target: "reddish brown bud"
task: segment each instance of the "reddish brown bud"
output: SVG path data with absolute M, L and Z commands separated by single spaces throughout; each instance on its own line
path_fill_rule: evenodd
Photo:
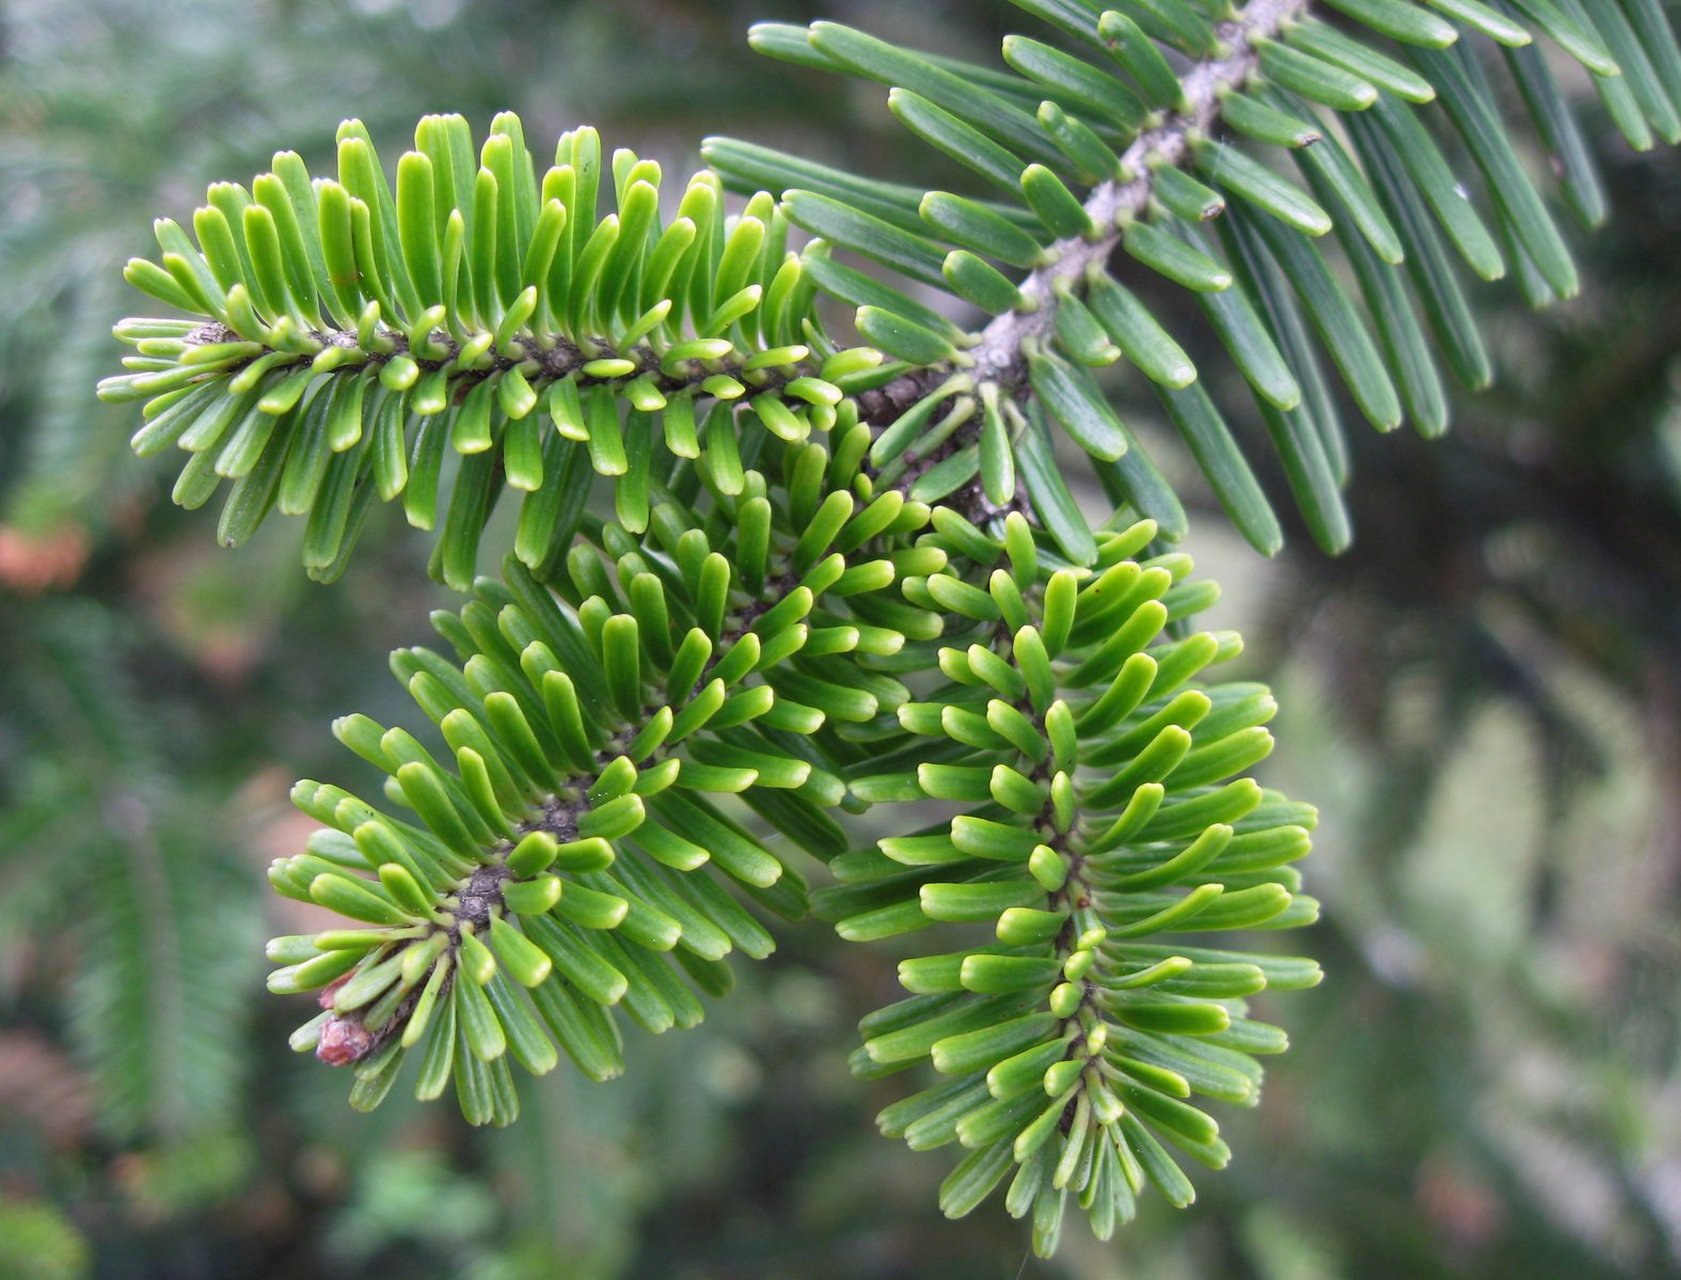
M 374 1035 L 358 1019 L 334 1017 L 329 1019 L 323 1027 L 316 1051 L 317 1058 L 328 1065 L 339 1066 L 352 1064 L 366 1056 L 374 1046 Z

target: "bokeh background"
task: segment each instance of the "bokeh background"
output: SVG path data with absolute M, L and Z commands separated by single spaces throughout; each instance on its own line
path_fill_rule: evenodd
M 328 165 L 337 120 L 360 115 L 392 161 L 421 112 L 520 110 L 534 140 L 581 121 L 680 172 L 705 131 L 729 132 L 915 182 L 939 177 L 891 125 L 877 91 L 758 60 L 744 44 L 750 21 L 834 16 L 928 47 L 987 57 L 1013 13 L 1001 0 L 597 0 L 79 0 L 0 3 L 0 1278 L 564 1277 L 1239 1280 L 1676 1277 L 1681 1264 L 1681 157 L 1632 155 L 1589 109 L 1616 212 L 1610 230 L 1577 242 L 1589 266 L 1581 299 L 1538 318 L 1507 288 L 1481 291 L 1502 380 L 1489 396 L 1461 399 L 1445 441 L 1354 432 L 1356 547 L 1331 562 L 1298 529 L 1282 557 L 1263 566 L 1202 502 L 1189 547 L 1229 588 L 1218 621 L 1250 635 L 1246 672 L 1275 682 L 1284 706 L 1268 780 L 1321 804 L 1324 818 L 1309 873 L 1326 921 L 1299 941 L 1326 964 L 1326 984 L 1272 1009 L 1294 1034 L 1258 1112 L 1221 1115 L 1238 1157 L 1188 1214 L 1153 1204 L 1107 1247 L 1072 1226 L 1054 1263 L 1024 1258 L 1025 1234 L 993 1204 L 959 1224 L 938 1217 L 934 1191 L 949 1162 L 879 1139 L 870 1120 L 893 1086 L 854 1083 L 843 1068 L 857 1016 L 891 996 L 893 957 L 842 945 L 819 922 L 781 930 L 782 946 L 692 1033 L 632 1037 L 626 1078 L 596 1086 L 563 1068 L 532 1088 L 513 1131 L 472 1133 L 450 1109 L 393 1098 L 373 1117 L 346 1107 L 347 1079 L 284 1047 L 303 1005 L 263 993 L 261 939 L 292 928 L 262 869 L 310 829 L 285 801 L 296 776 L 365 782 L 326 725 L 353 708 L 402 724 L 418 719 L 383 665 L 389 647 L 425 641 L 427 611 L 447 601 L 425 578 L 425 543 L 385 512 L 342 583 L 310 585 L 297 565 L 298 522 L 275 521 L 237 556 L 214 547 L 211 523 L 170 506 L 166 470 L 128 456 L 131 410 L 95 404 L 92 383 L 116 364 L 110 324 L 141 301 L 119 279 L 122 261 L 150 249 L 150 217 L 188 215 L 210 180 L 248 177 L 282 146 Z

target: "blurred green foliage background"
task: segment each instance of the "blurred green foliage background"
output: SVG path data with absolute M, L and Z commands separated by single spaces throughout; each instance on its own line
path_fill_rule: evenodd
M 1250 635 L 1249 672 L 1276 682 L 1284 706 L 1270 779 L 1324 809 L 1310 875 L 1327 917 L 1303 947 L 1326 962 L 1328 982 L 1277 1011 L 1295 1036 L 1258 1113 L 1223 1116 L 1238 1158 L 1187 1215 L 1154 1204 L 1110 1247 L 1071 1231 L 1055 1263 L 1025 1262 L 1025 1235 L 994 1205 L 957 1224 L 938 1218 L 934 1190 L 948 1163 L 878 1139 L 869 1116 L 895 1092 L 846 1075 L 855 1019 L 893 990 L 893 955 L 843 946 L 818 922 L 792 930 L 697 1032 L 634 1040 L 626 1078 L 596 1086 L 563 1069 L 529 1090 L 525 1118 L 509 1132 L 470 1133 L 451 1108 L 392 1101 L 372 1117 L 348 1109 L 343 1078 L 284 1047 L 300 1009 L 262 992 L 261 939 L 305 926 L 265 888 L 263 864 L 298 847 L 310 826 L 284 799 L 295 776 L 365 782 L 325 729 L 348 709 L 409 724 L 385 651 L 420 638 L 443 592 L 426 584 L 422 547 L 385 513 L 343 583 L 311 586 L 297 569 L 296 527 L 274 525 L 238 556 L 215 549 L 208 524 L 169 506 L 165 471 L 128 457 L 129 411 L 96 405 L 91 387 L 117 360 L 109 325 L 131 306 L 120 263 L 147 248 L 150 216 L 188 214 L 209 180 L 248 177 L 280 146 L 325 159 L 339 118 L 360 115 L 392 159 L 421 112 L 520 110 L 533 140 L 584 120 L 674 171 L 689 167 L 702 132 L 727 131 L 895 177 L 929 182 L 872 92 L 756 60 L 744 45 L 751 20 L 834 16 L 924 46 L 985 57 L 1013 12 L 983 0 L 621 0 L 615 4 L 530 0 L 9 0 L 0 7 L 0 1278 L 352 1277 L 983 1277 L 1269 1280 L 1656 1277 L 1681 1274 L 1681 170 L 1674 155 L 1634 156 L 1599 128 L 1615 219 L 1588 247 L 1585 297 L 1542 318 L 1523 313 L 1512 289 L 1485 291 L 1503 378 L 1491 396 L 1462 400 L 1448 440 L 1355 437 L 1355 550 L 1329 562 L 1298 532 L 1278 562 L 1261 566 L 1206 504 L 1189 547 L 1229 589 L 1219 620 Z

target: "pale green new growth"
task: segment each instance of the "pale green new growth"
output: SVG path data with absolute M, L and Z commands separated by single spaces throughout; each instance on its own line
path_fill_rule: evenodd
M 434 622 L 453 655 L 400 649 L 391 664 L 437 732 L 426 741 L 355 715 L 334 725 L 343 744 L 386 774 L 385 809 L 325 783 L 300 783 L 293 797 L 324 829 L 270 872 L 276 890 L 369 926 L 273 940 L 271 990 L 320 996 L 293 1046 L 354 1069 L 353 1104 L 376 1106 L 412 1061 L 418 1097 L 453 1087 L 469 1120 L 507 1124 L 518 1112 L 511 1062 L 542 1074 L 566 1055 L 595 1079 L 623 1069 L 619 1011 L 650 1033 L 693 1025 L 732 981 L 727 956 L 774 949 L 758 909 L 792 920 L 814 909 L 857 943 L 951 925 L 898 973 L 909 997 L 864 1019 L 860 1076 L 930 1065 L 937 1078 L 881 1113 L 881 1129 L 917 1148 L 963 1146 L 941 1204 L 961 1216 L 998 1187 L 1049 1255 L 1071 1198 L 1105 1239 L 1149 1185 L 1180 1206 L 1194 1195 L 1177 1155 L 1218 1168 L 1230 1155 L 1201 1099 L 1249 1106 L 1284 1033 L 1250 1016 L 1249 996 L 1315 984 L 1314 962 L 1222 946 L 1221 932 L 1304 926 L 1317 914 L 1296 873 L 1315 815 L 1247 776 L 1271 751 L 1272 696 L 1260 685 L 1205 680 L 1240 640 L 1189 626 L 1218 592 L 1189 577 L 1185 506 L 1091 371 L 1135 365 L 1234 526 L 1268 555 L 1284 535 L 1263 484 L 1276 469 L 1322 547 L 1349 542 L 1341 392 L 1377 429 L 1445 430 L 1449 405 L 1436 360 L 1471 388 L 1493 377 L 1459 278 L 1510 275 L 1537 306 L 1575 293 L 1579 282 L 1491 73 L 1504 61 L 1576 220 L 1595 226 L 1605 199 L 1536 33 L 1586 67 L 1613 121 L 1634 146 L 1681 137 L 1681 59 L 1657 1 L 1255 0 L 1239 10 L 1195 0 L 1016 0 L 1042 23 L 985 68 L 901 49 L 835 23 L 755 28 L 754 45 L 781 60 L 880 81 L 901 124 L 974 175 L 963 192 L 892 186 L 747 143 L 717 139 L 666 219 L 658 166 L 573 131 L 541 172 L 510 114 L 476 150 L 465 120 L 429 116 L 389 178 L 359 123 L 340 128 L 337 178 L 315 178 L 288 152 L 247 188 L 219 183 L 185 228 L 160 220 L 161 260 L 131 262 L 129 281 L 190 318 L 125 320 L 116 333 L 136 349 L 101 394 L 145 402 L 138 453 L 186 452 L 175 498 L 196 507 L 230 480 L 219 537 L 240 544 L 273 509 L 307 518 L 304 561 L 323 580 L 341 573 L 376 498 L 438 533 L 433 573 L 472 599 Z M 1190 292 L 1251 396 L 1261 433 L 1233 427 L 1185 349 L 1144 299 L 1166 286 Z M 503 578 L 477 577 L 485 524 L 506 489 L 522 503 Z M 917 802 L 920 826 L 858 848 L 845 820 L 874 806 Z M 1094 529 L 1057 455 L 1084 455 L 1113 512 Z M 817 295 L 845 301 L 862 346 L 829 335 Z M 611 514 L 589 507 L 597 476 L 611 479 Z M 808 896 L 801 858 L 827 882 Z

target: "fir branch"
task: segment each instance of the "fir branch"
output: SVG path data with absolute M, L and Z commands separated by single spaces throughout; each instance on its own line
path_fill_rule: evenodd
M 605 337 L 568 338 L 559 334 L 524 335 L 462 364 L 463 345 L 446 331 L 435 328 L 417 344 L 399 330 L 381 330 L 382 349 L 362 350 L 356 329 L 322 328 L 304 334 L 308 347 L 288 349 L 270 346 L 221 366 L 219 372 L 231 377 L 261 358 L 278 355 L 298 363 L 332 347 L 353 353 L 353 360 L 332 365 L 326 372 L 345 376 L 385 366 L 398 357 L 411 358 L 422 374 L 446 369 L 461 390 L 517 369 L 535 390 L 546 390 L 555 383 L 571 381 L 582 390 L 597 387 L 617 388 L 641 378 L 664 396 L 698 394 L 708 380 L 720 376 L 734 379 L 752 392 L 780 393 L 798 377 L 817 378 L 819 365 L 806 357 L 771 367 L 749 367 L 756 352 L 731 351 L 718 358 L 663 359 L 650 343 L 640 342 L 621 348 Z M 245 342 L 239 333 L 214 321 L 194 328 L 180 339 L 187 347 L 211 347 Z M 611 372 L 600 372 L 605 365 L 622 366 Z
M 1087 271 L 1105 267 L 1117 248 L 1125 223 L 1143 213 L 1154 191 L 1157 167 L 1182 165 L 1194 140 L 1207 135 L 1220 116 L 1223 92 L 1240 89 L 1254 76 L 1260 62 L 1256 39 L 1272 37 L 1307 11 L 1311 0 L 1252 0 L 1233 19 L 1214 28 L 1225 53 L 1217 59 L 1196 64 L 1181 81 L 1186 106 L 1135 139 L 1120 158 L 1121 176 L 1098 185 L 1083 202 L 1084 211 L 1101 236 L 1060 238 L 1045 254 L 1045 264 L 1032 270 L 1017 287 L 1027 304 L 995 316 L 981 332 L 977 344 L 964 352 L 958 364 L 978 382 L 993 380 L 1020 394 L 1026 382 L 1026 348 L 1049 335 L 1055 321 L 1059 283 L 1083 292 Z M 860 397 L 865 420 L 884 425 L 928 393 L 954 371 L 951 364 L 918 369 Z
M 322 578 L 338 574 L 376 495 L 431 529 L 448 451 L 461 455 L 433 571 L 476 599 L 434 621 L 460 660 L 405 649 L 392 665 L 453 753 L 440 761 L 412 735 L 349 716 L 334 729 L 420 820 L 395 819 L 330 784 L 300 783 L 293 799 L 327 828 L 270 872 L 277 891 L 379 927 L 274 940 L 271 990 L 330 993 L 292 1044 L 356 1066 L 355 1106 L 376 1106 L 414 1048 L 426 1099 L 453 1079 L 469 1120 L 507 1124 L 518 1110 L 508 1060 L 540 1075 L 559 1061 L 551 1035 L 597 1079 L 622 1069 L 614 1005 L 653 1032 L 698 1021 L 702 1007 L 659 952 L 712 995 L 729 986 L 726 954 L 768 955 L 773 938 L 725 887 L 789 918 L 808 905 L 779 838 L 825 862 L 835 881 L 816 898 L 848 940 L 869 941 L 944 923 L 992 924 L 990 939 L 900 966 L 910 998 L 866 1018 L 856 1070 L 881 1075 L 925 1059 L 951 1080 L 890 1106 L 881 1123 L 917 1146 L 971 1146 L 941 1195 L 948 1214 L 967 1213 L 1014 1168 L 1006 1203 L 1050 1253 L 1070 1190 L 1105 1238 L 1148 1181 L 1178 1205 L 1193 1193 L 1164 1143 L 1217 1168 L 1228 1153 L 1191 1095 L 1247 1103 L 1283 1034 L 1246 1017 L 1247 995 L 1317 982 L 1312 962 L 1179 944 L 1178 933 L 1308 924 L 1317 910 L 1294 870 L 1314 815 L 1245 776 L 1272 749 L 1266 689 L 1200 680 L 1242 641 L 1183 625 L 1218 597 L 1181 553 L 1139 557 L 1186 532 L 1185 507 L 1087 370 L 1127 359 L 1146 376 L 1234 524 L 1264 554 L 1283 540 L 1270 502 L 1182 347 L 1115 276 L 1116 249 L 1196 294 L 1246 382 L 1310 530 L 1330 550 L 1347 544 L 1347 453 L 1323 354 L 1372 425 L 1446 429 L 1446 397 L 1399 267 L 1456 376 L 1480 386 L 1490 369 L 1435 224 L 1478 275 L 1514 273 L 1537 306 L 1575 292 L 1570 254 L 1507 138 L 1498 98 L 1452 22 L 1407 0 L 1336 0 L 1360 38 L 1311 19 L 1308 0 L 1255 0 L 1221 20 L 1179 0 L 1097 9 L 1067 0 L 1015 0 L 1097 56 L 1011 36 L 1003 72 L 901 49 L 835 23 L 755 28 L 754 46 L 783 59 L 883 82 L 908 129 L 1009 194 L 1007 203 L 880 183 L 749 144 L 714 139 L 672 222 L 661 225 L 658 166 L 621 151 L 606 165 L 593 130 L 567 134 L 540 182 L 516 118 L 500 116 L 477 159 L 465 120 L 429 117 L 389 188 L 359 124 L 340 129 L 339 181 L 313 179 L 288 152 L 251 189 L 215 186 L 193 229 L 158 223 L 162 262 L 131 262 L 132 282 L 198 321 L 132 320 L 117 330 L 136 350 L 102 394 L 147 403 L 137 451 L 186 450 L 177 501 L 195 507 L 232 478 L 221 536 L 237 544 L 271 509 L 309 517 L 304 560 Z M 1681 131 L 1681 71 L 1666 88 L 1620 26 L 1570 7 L 1537 21 L 1590 71 L 1625 137 Z M 1574 209 L 1591 224 L 1593 180 L 1538 60 L 1516 70 Z M 932 799 L 966 806 L 946 823 L 856 850 L 829 811 Z M 505 585 L 477 577 L 478 539 L 505 485 L 526 492 Z M 832 256 L 838 249 L 965 300 L 993 319 L 967 334 L 933 306 Z M 1063 477 L 1054 430 L 1081 446 L 1114 511 L 1094 530 Z M 838 348 L 814 309 L 818 290 L 854 305 L 863 347 Z M 1454 20 L 1517 48 L 1532 35 L 1481 4 L 1455 3 Z M 1215 126 L 1297 157 L 1305 187 L 1212 134 Z M 1466 147 L 1450 161 L 1412 109 L 1438 97 Z M 1486 228 L 1452 172 L 1468 155 L 1496 196 Z M 1315 243 L 1336 231 L 1376 336 Z M 596 473 L 613 478 L 613 518 L 585 513 Z M 751 195 L 740 217 L 725 217 L 722 184 Z M 766 821 L 753 831 L 727 814 L 728 795 Z M 597 217 L 608 174 L 618 211 Z M 790 225 L 815 239 L 789 253 Z
M 507 566 L 508 588 L 485 582 L 462 614 L 435 617 L 461 665 L 419 648 L 394 654 L 393 668 L 456 753 L 457 773 L 432 760 L 409 735 L 352 715 L 334 725 L 343 743 L 392 775 L 431 833 L 383 816 L 337 788 L 301 782 L 293 799 L 327 828 L 302 856 L 277 861 L 270 877 L 279 890 L 391 928 L 360 935 L 278 939 L 270 956 L 287 963 L 270 978 L 275 991 L 321 990 L 322 1011 L 292 1041 L 334 1066 L 356 1066 L 355 1106 L 374 1106 L 389 1086 L 404 1048 L 419 1047 L 441 1003 L 455 1009 L 459 973 L 474 977 L 462 1011 L 495 976 L 484 942 L 522 986 L 545 988 L 550 964 L 510 940 L 513 927 L 551 957 L 555 981 L 570 981 L 605 1010 L 625 999 L 629 1014 L 654 1031 L 699 1020 L 699 1007 L 661 1012 L 672 993 L 633 988 L 662 957 L 626 960 L 622 946 L 695 951 L 683 964 L 703 990 L 724 985 L 723 956 L 733 947 L 755 957 L 770 951 L 770 937 L 717 891 L 685 888 L 709 862 L 765 907 L 790 917 L 804 914 L 804 886 L 783 860 L 714 805 L 708 794 L 738 795 L 799 847 L 833 857 L 845 841 L 820 810 L 845 796 L 841 778 L 802 754 L 797 734 L 815 734 L 832 714 L 869 721 L 895 682 L 878 673 L 862 695 L 853 658 L 871 601 L 896 584 L 873 543 L 900 514 L 909 533 L 930 519 L 889 493 L 861 510 L 852 495 L 856 477 L 811 443 L 792 446 L 789 462 L 799 478 L 772 512 L 764 495 L 750 497 L 775 525 L 768 542 L 742 533 L 708 551 L 700 513 L 667 504 L 657 529 L 685 529 L 675 579 L 651 571 L 659 552 L 615 527 L 572 544 L 555 601 L 516 561 Z M 586 1071 L 603 1078 L 619 1070 L 601 1012 L 594 1037 L 555 1013 L 557 990 L 532 991 L 535 1007 Z M 517 1105 L 509 1082 L 492 1104 L 464 1084 L 468 1117 L 507 1123 Z M 542 1039 L 506 988 L 498 1012 L 510 1043 Z M 946 567 L 945 552 L 926 546 L 902 563 L 935 573 Z M 518 1059 L 538 1075 L 556 1061 L 540 1048 Z M 848 421 L 849 457 L 860 458 L 867 427 Z M 877 626 L 873 648 L 897 651 L 904 639 Z M 444 1076 L 430 1070 L 420 1092 L 433 1097 Z M 478 1046 L 501 1062 L 494 1034 Z M 431 997 L 418 994 L 428 972 L 436 975 Z M 888 600 L 901 619 L 919 612 Z M 624 613 L 614 578 L 630 596 Z

